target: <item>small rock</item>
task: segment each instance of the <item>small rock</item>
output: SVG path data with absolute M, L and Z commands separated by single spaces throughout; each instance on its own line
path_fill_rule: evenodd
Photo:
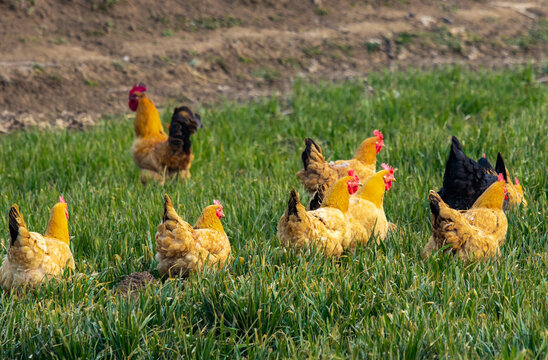
M 459 26 L 461 27 L 453 27 L 449 29 L 450 34 L 455 37 L 459 36 L 461 37 L 465 35 L 466 34 L 466 30 L 465 27 Z
M 436 19 L 434 17 L 427 15 L 423 15 L 422 17 L 421 15 L 419 19 L 420 21 L 424 27 L 431 27 L 429 26 L 436 23 Z
M 399 60 L 403 60 L 409 57 L 410 53 L 410 52 L 403 47 L 401 47 L 397 56 L 398 61 Z
M 200 65 L 200 60 L 195 58 L 193 58 L 189 63 L 190 66 L 195 67 L 199 65 Z
M 309 67 L 308 66 L 308 70 L 310 73 L 314 73 L 318 71 L 319 69 L 319 63 L 314 59 L 313 59 Z
M 472 47 L 467 55 L 466 55 L 469 60 L 475 60 L 479 57 L 480 53 L 475 47 Z
M 147 272 L 137 272 L 129 275 L 117 284 L 113 290 L 113 294 L 118 294 L 122 296 L 126 296 L 134 293 L 144 288 L 150 284 L 155 284 L 158 282 L 151 273 Z

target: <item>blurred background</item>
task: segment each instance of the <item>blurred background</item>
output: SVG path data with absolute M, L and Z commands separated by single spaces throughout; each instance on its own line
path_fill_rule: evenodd
M 177 102 L 195 106 L 227 100 L 243 100 L 289 92 L 295 79 L 301 77 L 311 81 L 355 78 L 366 79 L 369 71 L 387 69 L 428 68 L 452 64 L 463 64 L 469 67 L 501 68 L 518 64 L 534 63 L 546 71 L 545 61 L 548 48 L 548 1 L 439 0 L 435 1 L 405 0 L 189 0 L 185 1 L 107 0 L 0 0 L 0 134 L 30 126 L 81 127 L 93 124 L 103 116 L 127 112 L 127 94 L 131 86 L 140 81 L 145 82 L 160 107 Z

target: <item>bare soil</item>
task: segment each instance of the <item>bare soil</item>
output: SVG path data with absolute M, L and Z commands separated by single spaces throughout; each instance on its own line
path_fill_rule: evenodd
M 458 0 L 432 1 L 408 0 L 340 0 L 218 0 L 156 1 L 134 0 L 0 0 L 0 134 L 32 126 L 82 127 L 93 123 L 101 116 L 128 113 L 127 94 L 132 85 L 142 81 L 147 84 L 151 98 L 159 105 L 181 103 L 195 107 L 224 99 L 243 100 L 287 91 L 296 78 L 336 80 L 351 78 L 365 78 L 371 70 L 414 67 L 421 68 L 460 63 L 473 67 L 501 67 L 527 63 L 544 64 L 548 50 L 548 0 L 514 1 Z

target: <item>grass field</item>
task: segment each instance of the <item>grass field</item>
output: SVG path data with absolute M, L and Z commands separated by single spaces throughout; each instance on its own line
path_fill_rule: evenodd
M 133 137 L 133 117 L 112 118 L 86 132 L 52 131 L 19 133 L 0 137 L 0 221 L 2 258 L 8 244 L 7 214 L 10 204 L 17 202 L 30 229 L 42 232 L 59 193 L 69 202 L 69 225 L 77 270 L 71 281 L 51 282 L 26 295 L 0 294 L 0 358 L 197 358 L 214 357 L 247 358 L 513 358 L 544 359 L 548 357 L 548 301 L 547 178 L 548 88 L 534 81 L 535 70 L 529 68 L 496 72 L 470 72 L 455 68 L 429 72 L 370 74 L 369 82 L 376 92 L 372 97 L 361 82 L 315 86 L 297 83 L 289 99 L 272 99 L 245 105 L 228 104 L 201 110 L 204 127 L 194 138 L 195 159 L 190 181 L 159 186 L 142 186 L 129 151 Z M 384 200 L 387 217 L 402 229 L 378 246 L 371 243 L 335 261 L 311 254 L 296 255 L 282 250 L 276 238 L 276 225 L 286 206 L 290 189 L 296 186 L 304 203 L 308 198 L 295 175 L 302 165 L 300 158 L 305 136 L 319 141 L 328 159 L 345 158 L 376 128 L 383 132 L 386 145 L 377 158 L 398 168 L 397 181 Z M 426 198 L 429 189 L 439 189 L 452 134 L 460 137 L 467 155 L 478 158 L 483 151 L 494 161 L 497 151 L 502 152 L 512 176 L 518 176 L 526 191 L 529 208 L 508 213 L 509 227 L 501 258 L 483 263 L 462 263 L 444 255 L 422 262 L 420 252 L 430 234 L 430 213 Z M 160 286 L 147 288 L 137 299 L 122 299 L 110 293 L 114 285 L 131 271 L 156 271 L 154 235 L 161 217 L 164 192 L 170 193 L 182 217 L 194 223 L 204 206 L 219 198 L 225 206 L 224 226 L 232 244 L 235 261 L 223 271 L 198 273 L 186 281 L 168 281 Z

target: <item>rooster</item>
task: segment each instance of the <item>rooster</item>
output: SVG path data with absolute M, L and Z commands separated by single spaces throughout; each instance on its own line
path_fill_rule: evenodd
M 147 87 L 142 83 L 133 87 L 129 93 L 129 108 L 136 113 L 134 125 L 135 137 L 132 147 L 132 153 L 134 160 L 141 171 L 140 179 L 144 183 L 153 180 L 162 183 L 165 178 L 171 178 L 177 175 L 183 181 L 190 177 L 190 167 L 194 156 L 192 152 L 190 137 L 202 126 L 201 117 L 193 112 L 186 106 L 177 107 L 173 113 L 168 136 L 164 131 L 159 114 L 154 104 L 146 95 Z
M 298 250 L 313 245 L 327 256 L 340 256 L 344 250 L 353 247 L 356 243 L 366 241 L 366 233 L 359 223 L 352 218 L 348 212 L 349 202 L 349 196 L 357 191 L 359 186 L 358 180 L 355 176 L 347 176 L 337 180 L 329 190 L 322 201 L 320 208 L 308 212 L 300 202 L 297 192 L 293 188 L 290 194 L 287 209 L 280 219 L 277 228 L 277 235 L 283 247 L 294 248 Z
M 466 156 L 458 139 L 453 135 L 450 153 L 446 165 L 443 181 L 443 186 L 438 192 L 443 201 L 447 203 L 449 207 L 458 210 L 465 210 L 470 208 L 478 198 L 489 186 L 497 181 L 496 171 L 502 174 L 507 181 L 508 173 L 501 155 L 498 154 L 496 166 L 493 168 L 487 159 L 483 160 L 479 163 Z M 523 196 L 523 191 L 516 177 L 516 186 L 508 182 L 508 202 L 510 206 L 518 206 L 522 201 L 526 205 Z
M 331 187 L 336 180 L 345 176 L 349 169 L 354 169 L 358 177 L 365 180 L 376 172 L 376 156 L 384 146 L 383 135 L 379 130 L 374 130 L 374 136 L 363 141 L 351 160 L 339 160 L 328 163 L 323 156 L 321 148 L 310 138 L 305 138 L 305 143 L 306 147 L 301 156 L 303 163 L 304 169 L 299 171 L 296 175 L 301 181 L 307 190 L 311 193 L 315 192 L 323 183 L 327 183 L 327 188 Z
M 158 263 L 158 271 L 163 277 L 188 276 L 190 272 L 202 269 L 206 263 L 220 267 L 224 266 L 231 252 L 230 242 L 224 230 L 220 219 L 224 217 L 223 206 L 215 199 L 214 204 L 206 207 L 193 227 L 179 217 L 174 208 L 171 198 L 166 194 L 164 200 L 164 210 L 162 223 L 158 226 L 158 230 L 155 236 L 156 240 L 156 259 Z
M 6 290 L 22 286 L 34 286 L 46 279 L 60 276 L 66 268 L 74 269 L 75 265 L 72 253 L 70 249 L 70 243 L 68 227 L 68 206 L 61 196 L 59 202 L 52 208 L 49 221 L 44 235 L 34 232 L 29 232 L 17 205 L 12 205 L 9 212 L 9 223 L 10 241 L 8 251 L 0 268 L 0 286 Z
M 492 257 L 500 253 L 499 248 L 504 242 L 507 231 L 507 219 L 503 210 L 503 202 L 507 198 L 506 183 L 502 174 L 499 174 L 497 181 L 490 185 L 487 189 L 475 202 L 469 210 L 458 211 L 449 207 L 436 192 L 430 191 L 429 198 L 432 215 L 432 235 L 422 253 L 424 259 L 440 249 L 446 248 L 463 260 L 468 260 Z

